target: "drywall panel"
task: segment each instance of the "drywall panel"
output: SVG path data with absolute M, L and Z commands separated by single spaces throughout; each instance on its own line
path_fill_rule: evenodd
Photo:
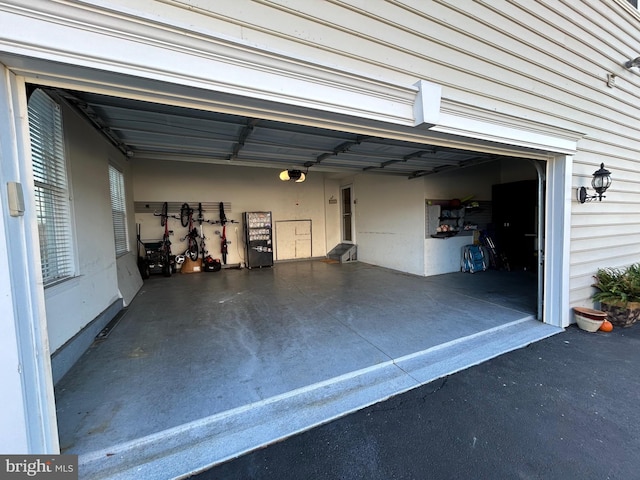
M 500 183 L 508 183 L 526 180 L 537 180 L 538 176 L 538 173 L 532 161 L 515 158 L 511 158 L 509 159 L 504 159 L 500 161 Z
M 324 185 L 325 191 L 325 195 L 323 207 L 325 220 L 325 242 L 326 248 L 325 252 L 331 251 L 341 240 L 341 222 L 340 189 L 341 185 L 351 184 L 352 178 L 336 178 L 325 174 L 325 180 Z
M 368 263 L 418 275 L 424 275 L 424 232 L 425 228 L 424 207 L 424 184 L 419 180 L 411 180 L 401 177 L 389 177 L 373 175 L 358 175 L 355 180 L 353 190 L 356 239 L 358 247 L 358 260 Z
M 127 232 L 128 236 L 129 252 L 116 258 L 117 272 L 117 281 L 119 292 L 125 307 L 131 302 L 143 284 L 137 265 L 138 253 L 138 244 L 136 234 L 136 228 L 134 210 L 133 182 L 131 172 L 131 163 L 128 158 L 118 154 L 114 157 L 109 157 L 109 162 L 122 172 L 125 184 L 125 190 L 127 214 Z
M 312 257 L 312 238 L 311 234 L 312 230 L 311 220 L 282 220 L 275 223 L 274 231 L 276 246 L 276 251 L 278 254 L 277 260 L 307 259 Z
M 232 242 L 228 247 L 228 264 L 239 264 L 245 261 L 242 227 L 242 213 L 246 211 L 272 211 L 272 222 L 299 220 L 311 220 L 313 230 L 311 250 L 314 256 L 326 256 L 325 213 L 325 185 L 322 173 L 310 171 L 303 183 L 280 181 L 278 169 L 254 168 L 182 162 L 158 161 L 133 158 L 134 198 L 136 202 L 169 202 L 186 203 L 197 208 L 198 203 L 215 203 L 224 202 L 231 205 L 225 211 L 227 219 L 234 222 L 227 225 L 227 239 Z M 141 228 L 141 238 L 148 241 L 161 239 L 164 231 L 158 217 L 150 213 L 137 213 L 135 217 Z M 220 258 L 219 224 L 203 223 L 205 241 L 209 254 L 216 258 Z M 183 239 L 186 231 L 177 218 L 169 218 L 169 229 L 173 231 L 172 250 L 173 254 L 182 253 L 187 249 Z M 290 244 L 287 251 L 276 252 L 276 258 L 296 258 L 295 246 Z M 204 212 L 205 220 L 219 221 L 219 209 L 215 208 Z M 179 211 L 170 212 L 174 215 L 179 215 Z
M 430 238 L 425 239 L 424 243 L 425 253 L 425 275 L 427 276 L 458 272 L 461 270 L 461 262 L 463 249 L 465 245 L 473 244 L 473 235 L 460 235 L 454 237 L 442 239 Z
M 500 182 L 501 169 L 500 162 L 492 162 L 466 168 L 449 170 L 423 177 L 425 192 L 425 198 L 432 200 L 439 200 L 462 199 L 470 197 L 476 201 L 491 201 L 491 186 Z
M 456 168 L 424 177 L 425 189 L 425 195 L 427 199 L 438 200 L 461 199 L 468 198 L 478 201 L 490 201 L 492 194 L 492 185 L 526 180 L 537 179 L 537 172 L 533 163 L 528 160 L 515 157 L 464 168 Z
M 45 290 L 48 329 L 51 352 L 55 351 L 121 296 L 119 292 L 109 188 L 108 165 L 109 158 L 115 158 L 121 154 L 104 140 L 102 136 L 70 108 L 63 107 L 63 116 L 66 154 L 68 159 L 70 181 L 72 192 L 72 205 L 75 233 L 77 276 Z

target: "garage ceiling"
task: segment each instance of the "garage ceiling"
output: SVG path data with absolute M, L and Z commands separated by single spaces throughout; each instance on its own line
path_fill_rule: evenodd
M 204 162 L 291 169 L 331 171 L 370 172 L 405 176 L 413 178 L 495 160 L 499 156 L 457 149 L 362 135 L 312 127 L 160 104 L 90 93 L 48 88 L 49 93 L 62 97 L 78 109 L 124 153 L 134 158 Z

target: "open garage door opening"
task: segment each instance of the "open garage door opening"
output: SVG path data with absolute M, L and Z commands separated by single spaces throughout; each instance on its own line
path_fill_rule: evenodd
M 95 258 L 81 258 L 90 252 L 122 262 L 127 255 L 136 257 L 135 247 L 122 257 L 111 254 L 112 214 L 108 201 L 110 163 L 123 174 L 128 205 L 226 205 L 229 246 L 227 269 L 194 275 L 150 276 L 110 326 L 104 316 L 86 319 L 80 331 L 107 330 L 60 377 L 55 390 L 62 450 L 80 454 L 85 471 L 128 468 L 124 463 L 110 468 L 103 460 L 115 451 L 127 452 L 131 445 L 145 445 L 140 459 L 185 449 L 185 430 L 203 444 L 214 442 L 219 460 L 325 421 L 497 354 L 499 348 L 510 348 L 557 331 L 535 320 L 541 235 L 538 169 L 528 160 L 477 151 L 351 133 L 57 88 L 42 88 L 62 109 L 76 223 L 93 227 L 75 232 L 79 273 L 95 264 Z M 253 271 L 242 268 L 245 260 L 241 216 L 244 211 L 271 211 L 276 235 L 294 231 L 299 241 L 274 243 L 276 258 L 288 261 Z M 130 233 L 139 225 L 144 239 L 154 240 L 170 230 L 173 254 L 183 253 L 186 230 L 177 211 L 168 210 L 164 226 L 154 208 L 145 213 L 130 207 L 127 223 Z M 483 229 L 494 235 L 497 251 L 510 261 L 471 276 L 460 272 L 461 248 Z M 65 292 L 56 294 L 46 292 L 52 307 L 48 316 L 54 367 L 82 334 L 68 319 L 69 304 L 55 313 Z M 457 209 L 467 209 L 458 234 L 443 238 L 427 237 L 426 206 L 458 199 Z M 358 262 L 336 263 L 323 262 L 332 247 L 344 240 L 342 198 L 345 187 L 349 187 L 351 237 L 358 245 Z M 112 278 L 110 290 L 132 290 L 120 264 L 109 272 L 90 272 L 98 278 Z M 213 257 L 221 253 L 217 211 L 204 231 Z M 307 174 L 304 182 L 281 181 L 279 174 L 282 169 L 303 169 Z M 294 428 L 276 432 L 271 425 L 258 432 L 246 428 L 265 419 Z M 507 275 L 533 276 L 533 287 L 516 289 Z M 292 418 L 283 420 L 277 411 L 291 411 Z M 322 398 L 323 408 L 309 410 Z M 439 215 L 438 226 L 446 224 L 445 215 Z

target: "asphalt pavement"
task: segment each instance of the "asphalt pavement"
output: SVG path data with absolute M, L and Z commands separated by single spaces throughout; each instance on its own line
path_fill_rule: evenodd
M 334 421 L 215 467 L 194 477 L 199 480 L 297 479 L 365 479 L 369 480 L 414 479 L 640 479 L 640 324 L 627 328 L 615 328 L 613 332 L 586 333 L 573 325 L 562 333 L 423 386 Z

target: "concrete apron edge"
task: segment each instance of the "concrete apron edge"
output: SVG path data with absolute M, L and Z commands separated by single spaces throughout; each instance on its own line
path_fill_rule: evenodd
M 229 460 L 349 414 L 412 389 L 563 331 L 563 329 L 544 324 L 529 316 L 521 319 L 394 359 L 268 398 L 101 450 L 79 455 L 79 478 L 135 479 L 140 478 L 184 478 Z M 487 337 L 496 337 L 496 342 L 486 342 Z M 482 343 L 482 348 L 476 348 L 473 343 Z

